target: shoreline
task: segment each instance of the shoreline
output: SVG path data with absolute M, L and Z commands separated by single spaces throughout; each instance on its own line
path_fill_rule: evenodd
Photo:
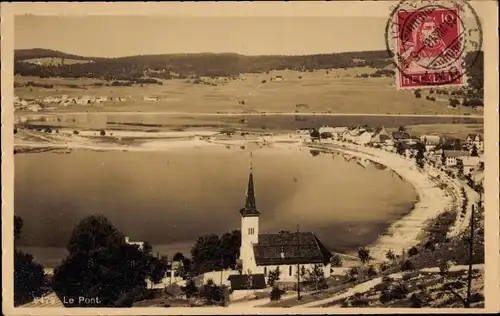
M 381 262 L 386 260 L 385 256 L 388 250 L 392 250 L 396 254 L 406 251 L 419 242 L 419 237 L 425 228 L 426 223 L 445 211 L 452 205 L 452 198 L 448 196 L 429 179 L 427 171 L 422 172 L 417 169 L 414 162 L 392 153 L 368 147 L 362 147 L 355 145 L 341 143 L 347 147 L 335 147 L 323 146 L 326 150 L 340 151 L 346 154 L 378 163 L 383 165 L 412 185 L 417 195 L 417 200 L 412 209 L 399 219 L 390 224 L 385 234 L 379 236 L 375 242 L 369 245 L 366 245 L 375 261 Z
M 364 246 L 369 249 L 372 256 L 376 262 L 385 261 L 385 255 L 389 249 L 398 254 L 417 244 L 427 222 L 446 210 L 452 204 L 452 198 L 434 184 L 427 171 L 422 172 L 416 169 L 415 163 L 396 154 L 373 148 L 337 142 L 331 144 L 306 142 L 303 137 L 296 135 L 292 138 L 287 138 L 282 135 L 278 135 L 265 138 L 264 143 L 281 146 L 300 146 L 333 152 L 338 152 L 375 163 L 381 164 L 412 185 L 417 196 L 417 200 L 411 209 L 406 212 L 396 221 L 389 223 L 385 233 L 379 235 L 375 242 Z M 63 143 L 15 142 L 14 147 L 84 149 L 104 151 L 114 150 L 125 151 L 165 151 L 181 147 L 218 146 L 236 146 L 245 145 L 249 142 L 260 142 L 264 140 L 256 136 L 250 139 L 205 141 L 195 137 L 201 132 L 192 131 L 193 140 L 162 139 L 149 140 L 144 144 L 135 146 L 107 143 L 96 143 L 91 140 L 83 141 L 84 137 L 73 138 Z M 357 253 L 346 253 L 346 255 L 357 256 Z M 290 142 L 279 142 L 286 140 Z
M 450 114 L 421 114 L 403 113 L 399 114 L 369 113 L 339 113 L 317 112 L 233 112 L 224 112 L 222 111 L 217 113 L 209 112 L 164 112 L 158 111 L 144 112 L 130 111 L 126 112 L 120 111 L 97 111 L 75 112 L 56 111 L 52 112 L 48 111 L 42 112 L 34 112 L 18 113 L 17 116 L 30 117 L 73 115 L 92 115 L 96 114 L 101 115 L 155 115 L 178 116 L 340 116 L 357 116 L 361 117 L 365 116 L 384 117 L 432 117 L 457 118 L 484 119 L 484 115 Z

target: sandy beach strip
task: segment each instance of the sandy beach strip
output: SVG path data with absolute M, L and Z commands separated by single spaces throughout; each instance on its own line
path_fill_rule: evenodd
M 390 169 L 407 181 L 413 185 L 418 196 L 418 201 L 415 205 L 412 211 L 399 220 L 390 225 L 385 235 L 380 236 L 374 244 L 366 246 L 370 249 L 371 256 L 377 261 L 384 261 L 386 253 L 391 250 L 396 254 L 401 254 L 402 251 L 406 251 L 417 243 L 420 234 L 425 227 L 426 223 L 448 209 L 452 204 L 452 198 L 446 195 L 428 176 L 427 172 L 418 171 L 414 160 L 406 159 L 396 154 L 379 149 L 348 144 L 341 143 L 347 147 L 334 148 L 334 150 L 343 152 L 345 154 L 372 161 L 383 165 Z M 325 145 L 325 148 L 332 149 L 331 147 Z

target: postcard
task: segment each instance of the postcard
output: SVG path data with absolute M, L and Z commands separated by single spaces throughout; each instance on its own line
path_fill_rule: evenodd
M 2 194 L 3 312 L 7 315 L 134 315 L 400 313 L 481 313 L 500 312 L 498 172 L 498 3 L 489 0 L 401 1 L 184 2 L 180 3 L 1 3 L 2 123 Z

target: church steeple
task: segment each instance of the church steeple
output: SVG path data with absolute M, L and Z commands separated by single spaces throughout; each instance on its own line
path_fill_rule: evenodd
M 257 216 L 261 213 L 257 211 L 256 206 L 255 192 L 254 188 L 253 171 L 253 165 L 251 160 L 250 162 L 250 166 L 248 183 L 246 195 L 246 199 L 245 206 L 244 208 L 240 210 L 240 212 L 243 217 Z M 252 160 L 252 156 L 251 154 L 251 158 Z

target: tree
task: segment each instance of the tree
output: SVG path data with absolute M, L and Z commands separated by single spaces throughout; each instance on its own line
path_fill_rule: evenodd
M 358 250 L 358 256 L 362 263 L 365 264 L 369 262 L 374 259 L 370 256 L 370 252 L 368 248 L 363 247 Z
M 198 294 L 198 289 L 194 281 L 194 280 L 191 279 L 187 281 L 186 286 L 182 288 L 182 289 L 186 295 L 187 298 L 190 298 Z
M 334 267 L 342 267 L 343 263 L 341 258 L 339 254 L 338 253 L 334 253 L 330 259 L 331 266 Z
M 411 257 L 416 255 L 420 252 L 418 250 L 414 245 L 413 247 L 409 249 L 408 253 L 409 257 Z
M 101 130 L 100 133 L 101 136 L 105 136 L 106 134 L 105 130 Z
M 22 218 L 19 216 L 15 215 L 14 218 L 14 236 L 15 240 L 18 240 L 20 237 L 23 225 L 24 224 Z
M 471 156 L 474 157 L 479 157 L 477 146 L 474 143 L 471 150 Z
M 164 262 L 141 250 L 137 246 L 127 244 L 123 234 L 115 228 L 113 224 L 106 218 L 102 216 L 89 216 L 78 223 L 72 233 L 67 248 L 69 254 L 54 271 L 53 287 L 58 296 L 66 298 L 65 302 L 75 301 L 69 306 L 119 307 L 131 306 L 138 296 L 144 292 L 146 287 L 146 279 L 150 279 L 155 283 L 162 279 L 166 270 Z M 78 297 L 94 298 L 98 297 L 100 301 L 84 302 L 79 302 Z
M 180 252 L 178 252 L 173 256 L 172 261 L 175 262 L 181 262 L 185 259 L 184 255 Z
M 314 139 L 319 139 L 321 136 L 319 130 L 315 129 L 313 129 L 310 134 L 310 137 Z
M 425 145 L 421 142 L 416 143 L 417 153 L 415 157 L 416 164 L 419 168 L 423 168 L 424 166 L 424 158 L 425 158 L 424 154 L 425 150 Z
M 17 306 L 28 302 L 32 300 L 36 297 L 40 297 L 44 292 L 43 287 L 45 283 L 45 277 L 43 267 L 39 264 L 35 262 L 33 257 L 31 254 L 25 253 L 17 249 L 14 249 L 14 305 Z M 23 221 L 21 217 L 14 215 L 14 236 L 15 240 L 20 239 L 23 225 Z
M 462 159 L 457 159 L 457 166 L 456 164 L 458 171 L 458 176 L 463 176 L 464 174 L 464 167 Z
M 391 261 L 393 261 L 397 258 L 396 257 L 393 251 L 391 250 L 389 250 L 386 254 L 386 258 Z
M 315 288 L 315 290 L 324 289 L 328 288 L 328 285 L 325 278 L 323 269 L 319 266 L 320 265 L 315 264 L 312 270 L 307 271 L 305 278 L 306 283 L 311 286 Z
M 399 126 L 398 131 L 401 132 L 405 132 L 406 130 L 407 129 L 403 126 Z
M 191 250 L 192 266 L 195 272 L 200 273 L 221 269 L 226 269 L 230 267 L 234 270 L 236 268 L 241 242 L 241 233 L 238 229 L 233 231 L 226 233 L 220 237 L 214 234 L 199 237 Z
M 280 280 L 280 276 L 281 272 L 279 269 L 279 267 L 276 267 L 276 269 L 269 272 L 268 278 L 268 282 L 267 282 L 270 287 L 273 287 L 275 284 L 275 282 Z
M 398 142 L 397 145 L 396 150 L 399 155 L 403 155 L 405 154 L 405 150 L 404 145 L 402 142 Z
M 441 161 L 443 166 L 446 166 L 446 156 L 444 150 L 443 151 L 441 155 Z

